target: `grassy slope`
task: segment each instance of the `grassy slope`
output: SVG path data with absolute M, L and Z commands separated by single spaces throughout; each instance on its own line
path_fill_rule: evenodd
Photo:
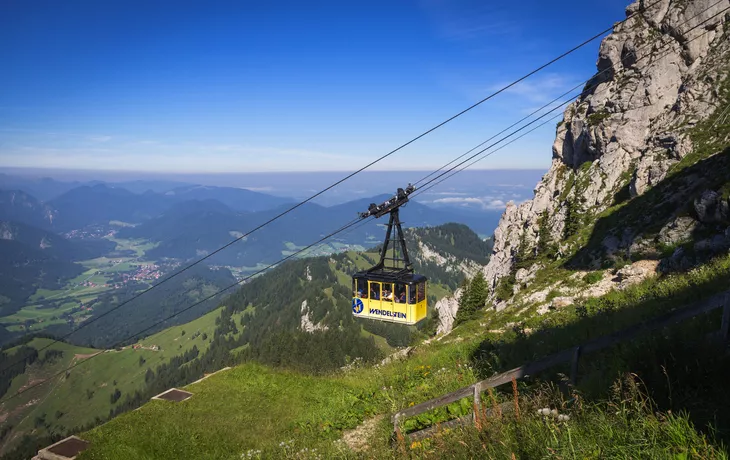
M 203 353 L 207 348 L 216 328 L 215 321 L 221 312 L 219 308 L 189 323 L 172 327 L 139 341 L 140 346 L 150 348 L 156 345 L 160 350 L 126 348 L 120 351 L 108 350 L 72 370 L 68 378 L 61 376 L 8 402 L 2 409 L 3 413 L 11 411 L 15 415 L 7 420 L 15 427 L 8 439 L 6 447 L 10 447 L 25 433 L 43 434 L 48 431 L 62 431 L 91 422 L 97 417 L 105 417 L 114 406 L 109 398 L 117 388 L 125 395 L 141 388 L 145 385 L 144 374 L 148 368 L 154 369 L 172 357 L 180 355 L 195 346 Z M 67 351 L 60 361 L 52 365 L 32 365 L 24 375 L 16 377 L 8 394 L 13 394 L 30 379 L 37 381 L 50 377 L 75 363 L 74 354 L 85 355 L 95 353 L 99 350 L 81 348 L 63 343 L 56 345 Z M 363 330 L 363 336 L 373 336 L 378 347 L 387 352 L 394 350 L 383 338 Z M 349 254 L 360 269 L 369 266 L 367 261 L 356 253 Z M 342 272 L 336 271 L 338 278 L 348 287 L 351 279 Z M 37 339 L 29 345 L 39 348 L 48 343 L 48 339 Z M 50 427 L 35 426 L 36 417 L 44 417 Z M 234 321 L 238 324 L 243 313 L 233 314 Z M 445 295 L 447 290 L 435 287 L 440 296 Z M 55 417 L 57 411 L 64 412 L 60 418 Z M 205 342 L 202 338 L 203 332 L 209 336 Z M 87 399 L 87 390 L 94 393 Z M 146 361 L 140 366 L 140 356 Z
M 335 441 L 344 429 L 353 428 L 374 414 L 387 415 L 376 427 L 369 442 L 373 456 L 401 456 L 388 445 L 388 416 L 391 412 L 465 386 L 492 372 L 504 369 L 609 331 L 619 329 L 643 315 L 653 315 L 725 289 L 730 278 L 730 257 L 725 256 L 705 268 L 663 280 L 651 279 L 624 292 L 607 296 L 600 301 L 615 304 L 612 310 L 589 310 L 586 317 L 564 309 L 534 326 L 541 329 L 527 336 L 513 331 L 485 335 L 484 331 L 505 322 L 502 313 L 484 312 L 479 319 L 466 323 L 444 339 L 420 346 L 408 360 L 379 367 L 356 368 L 351 372 L 316 378 L 288 372 L 268 370 L 257 365 L 244 365 L 189 387 L 197 395 L 181 405 L 154 402 L 83 435 L 94 442 L 94 448 L 80 458 L 159 458 L 182 455 L 177 446 L 192 448 L 196 458 L 238 458 L 249 449 L 259 449 L 271 457 L 283 457 L 284 451 L 279 442 L 292 440 L 293 450 L 316 448 L 327 457 L 352 455 Z M 607 455 L 664 459 L 675 454 L 699 452 L 706 458 L 722 458 L 711 442 L 699 435 L 685 416 L 659 415 L 635 387 L 629 395 L 620 392 L 601 402 L 569 406 L 557 396 L 520 385 L 523 420 L 518 423 L 506 415 L 503 421 L 491 423 L 489 430 L 459 430 L 457 435 L 411 446 L 419 456 L 460 455 L 508 456 L 513 451 L 521 458 L 575 452 L 576 458 L 603 458 Z M 628 347 L 619 347 L 602 356 L 599 364 L 585 359 L 584 380 L 593 386 L 596 373 L 612 380 L 635 364 L 630 358 L 651 347 L 640 340 Z M 564 407 L 574 419 L 567 425 L 542 422 L 534 411 L 542 405 Z M 406 422 L 406 429 L 467 413 L 459 404 Z M 475 352 L 485 349 L 485 342 L 496 349 L 501 362 L 475 360 Z M 680 346 L 687 347 L 694 336 L 686 331 Z M 496 393 L 497 400 L 510 399 L 509 391 Z M 707 324 L 700 322 L 694 332 L 707 332 Z M 684 363 L 666 367 L 672 376 Z M 716 317 L 710 327 L 717 328 Z
M 127 348 L 120 351 L 108 350 L 71 370 L 67 379 L 64 374 L 1 405 L 1 414 L 12 413 L 7 421 L 15 427 L 6 443 L 8 447 L 23 434 L 36 430 L 35 434 L 43 434 L 50 429 L 34 426 L 36 418 L 45 416 L 45 420 L 51 424 L 50 430 L 62 431 L 91 422 L 97 417 L 105 417 L 114 406 L 109 399 L 116 388 L 124 395 L 142 388 L 145 384 L 144 375 L 148 368 L 154 368 L 196 346 L 202 352 L 208 348 L 210 338 L 203 340 L 202 333 L 212 337 L 216 327 L 215 320 L 220 314 L 219 308 L 187 324 L 175 326 L 143 339 L 139 343 L 145 347 L 158 346 L 160 351 Z M 76 363 L 75 354 L 87 355 L 99 352 L 99 350 L 78 347 L 64 343 L 56 343 L 48 349 L 64 350 L 64 356 L 55 363 L 42 365 L 34 364 L 23 374 L 15 378 L 6 396 L 12 395 L 29 382 L 38 382 L 46 379 Z M 27 345 L 38 349 L 50 343 L 50 339 L 35 339 Z M 64 412 L 60 418 L 56 418 L 56 411 Z M 91 398 L 87 398 L 87 390 L 94 393 Z M 199 331 L 200 335 L 193 339 L 194 333 Z M 146 361 L 140 366 L 140 356 Z M 235 320 L 239 321 L 240 315 L 234 315 Z M 42 358 L 45 352 L 40 352 Z
M 260 365 L 248 364 L 186 387 L 196 395 L 179 405 L 158 401 L 150 402 L 144 409 L 127 414 L 112 421 L 100 429 L 93 430 L 88 437 L 95 447 L 83 456 L 89 458 L 237 458 L 248 449 L 278 450 L 279 442 L 291 440 L 291 433 L 298 428 L 301 433 L 309 430 L 301 426 L 311 421 L 318 430 L 327 421 L 339 419 L 351 409 L 351 394 L 358 390 L 357 383 L 334 379 L 322 379 L 268 369 Z M 336 439 L 336 433 L 332 432 L 327 438 Z

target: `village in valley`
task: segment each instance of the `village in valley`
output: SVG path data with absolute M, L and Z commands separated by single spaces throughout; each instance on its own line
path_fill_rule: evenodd
M 144 289 L 158 281 L 163 275 L 180 264 L 176 261 L 167 261 L 159 262 L 145 259 L 145 252 L 155 245 L 143 240 L 131 240 L 115 238 L 117 231 L 110 225 L 95 225 L 67 232 L 64 236 L 69 239 L 91 241 L 109 240 L 115 244 L 114 250 L 104 257 L 78 262 L 87 270 L 57 290 L 38 289 L 23 308 L 13 314 L 0 318 L 0 324 L 9 330 L 40 331 L 52 325 L 65 324 L 72 327 L 81 323 L 91 317 L 94 310 L 101 298 L 114 292 L 124 291 L 128 293 Z

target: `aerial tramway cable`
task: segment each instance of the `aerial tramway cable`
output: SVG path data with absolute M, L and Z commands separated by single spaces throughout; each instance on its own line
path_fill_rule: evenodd
M 609 32 L 617 25 L 627 21 L 636 15 L 662 1 L 658 0 L 643 9 L 633 13 L 623 20 L 618 22 L 613 26 L 598 34 L 529 73 L 515 81 L 495 92 L 469 107 L 404 144 L 382 156 L 363 167 L 308 198 L 286 210 L 245 234 L 182 269 L 166 278 L 162 281 L 139 293 L 108 311 L 103 314 L 84 323 L 77 329 L 66 335 L 53 341 L 37 350 L 39 352 L 44 350 L 56 343 L 65 339 L 78 330 L 109 314 L 174 277 L 180 274 L 221 251 L 267 225 L 343 182 L 426 135 L 467 112 L 493 97 L 561 59 L 606 33 Z M 178 315 L 229 290 L 243 282 L 259 274 L 264 272 L 281 263 L 292 258 L 355 225 L 360 226 L 366 223 L 358 218 L 306 247 L 293 253 L 286 257 L 246 277 L 187 307 L 120 341 L 117 344 L 126 342 L 173 318 Z M 0 402 L 15 398 L 21 394 L 45 383 L 63 373 L 76 367 L 82 363 L 98 355 L 93 355 L 46 379 L 36 384 L 19 391 L 7 398 L 1 398 Z M 504 137 L 499 141 L 480 151 L 448 170 L 427 182 L 427 186 L 480 154 L 528 126 L 535 122 L 534 121 L 509 135 Z M 0 372 L 24 361 L 24 359 L 20 359 L 0 371 Z M 535 128 L 509 142 L 511 143 L 538 128 Z M 426 178 L 434 174 L 430 173 Z M 443 179 L 434 185 L 441 182 L 446 179 Z M 466 154 L 462 154 L 458 159 Z M 462 168 L 459 172 L 467 168 Z M 446 165 L 453 163 L 454 160 Z M 557 106 L 554 110 L 561 106 Z M 501 146 L 498 150 L 505 146 Z M 468 153 L 475 149 L 471 149 Z

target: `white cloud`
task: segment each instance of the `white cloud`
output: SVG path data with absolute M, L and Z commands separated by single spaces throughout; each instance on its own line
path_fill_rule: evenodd
M 464 197 L 466 198 L 458 197 L 452 197 L 448 198 L 442 198 L 434 200 L 433 203 L 475 203 L 482 204 L 483 200 L 479 198 L 471 197 Z
M 505 90 L 505 92 L 522 99 L 535 106 L 529 110 L 528 114 L 572 88 L 580 83 L 575 77 L 567 75 L 554 73 L 550 73 L 542 76 L 531 77 Z M 508 85 L 510 82 L 501 82 L 488 87 L 489 91 L 496 91 Z
M 468 193 L 462 192 L 452 192 L 449 191 L 445 192 L 426 192 L 426 195 L 431 195 L 450 196 L 464 196 L 468 195 Z
M 502 200 L 491 197 L 449 197 L 447 198 L 441 198 L 433 201 L 434 204 L 453 204 L 462 206 L 477 205 L 486 210 L 494 210 L 503 209 L 507 204 Z

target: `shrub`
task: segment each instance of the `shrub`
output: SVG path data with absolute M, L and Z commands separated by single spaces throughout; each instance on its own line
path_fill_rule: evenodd
M 599 272 L 592 272 L 587 274 L 583 279 L 587 284 L 593 284 L 603 279 L 603 272 L 597 271 Z

